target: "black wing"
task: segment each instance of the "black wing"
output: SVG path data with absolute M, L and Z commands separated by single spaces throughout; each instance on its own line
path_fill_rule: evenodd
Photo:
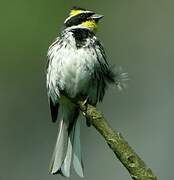
M 108 63 L 106 59 L 106 56 L 105 51 L 102 45 L 98 39 L 95 39 L 95 42 L 93 44 L 93 48 L 95 52 L 97 58 L 98 64 L 95 68 L 95 71 L 94 78 L 97 79 L 97 97 L 98 101 L 102 101 L 105 93 L 105 91 L 109 83 L 114 83 L 115 81 L 114 77 L 114 73 L 112 71 L 111 67 Z
M 59 107 L 59 103 L 55 103 L 55 105 L 50 97 L 50 108 L 52 120 L 54 122 L 56 122 L 58 114 Z

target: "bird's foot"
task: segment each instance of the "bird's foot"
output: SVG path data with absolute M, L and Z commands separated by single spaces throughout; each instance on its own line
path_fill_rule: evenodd
M 86 124 L 89 128 L 91 125 L 91 120 L 87 117 L 85 113 L 84 114 L 86 118 Z M 86 110 L 87 109 L 87 105 L 89 97 L 88 97 L 83 101 L 82 105 L 85 106 L 86 106 Z
M 85 107 L 88 101 L 88 97 L 83 101 L 82 105 L 84 106 L 85 104 Z

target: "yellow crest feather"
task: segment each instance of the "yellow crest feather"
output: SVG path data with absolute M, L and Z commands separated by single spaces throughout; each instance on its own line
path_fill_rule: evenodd
M 83 10 L 76 10 L 72 9 L 70 12 L 70 16 L 74 16 L 83 12 L 85 11 Z

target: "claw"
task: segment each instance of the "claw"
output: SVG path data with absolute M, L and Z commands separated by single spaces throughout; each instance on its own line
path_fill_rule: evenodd
M 91 126 L 91 122 L 89 118 L 87 116 L 86 119 L 86 124 L 89 128 Z M 85 106 L 86 106 L 89 98 L 88 96 L 83 102 L 82 105 Z M 84 116 L 86 116 L 86 115 L 83 111 Z
M 82 104 L 83 106 L 87 104 L 88 100 L 88 97 L 87 97 Z

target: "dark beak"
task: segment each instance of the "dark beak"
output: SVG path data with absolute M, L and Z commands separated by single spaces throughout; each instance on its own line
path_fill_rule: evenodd
M 94 15 L 90 16 L 90 18 L 96 21 L 97 21 L 104 17 L 104 15 L 96 14 L 92 14 Z

